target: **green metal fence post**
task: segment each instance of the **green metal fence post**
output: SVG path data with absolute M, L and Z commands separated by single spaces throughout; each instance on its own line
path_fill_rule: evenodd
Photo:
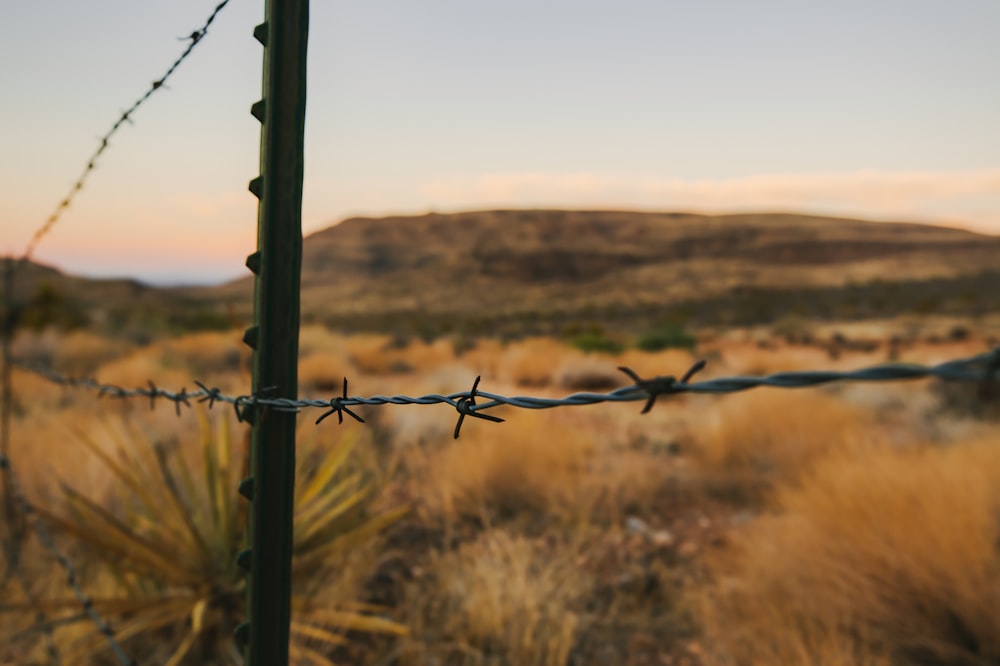
M 264 46 L 263 98 L 251 106 L 251 113 L 262 123 L 260 175 L 250 182 L 250 189 L 259 199 L 257 252 L 248 257 L 247 266 L 256 275 L 254 324 L 245 332 L 244 341 L 254 350 L 253 393 L 270 397 L 296 398 L 302 237 L 301 224 L 306 87 L 305 83 L 309 0 L 265 0 L 265 22 L 255 28 L 254 35 Z M 245 663 L 251 666 L 283 666 L 287 664 L 291 613 L 291 576 L 296 414 L 248 406 L 243 411 L 253 425 L 250 455 L 250 477 L 242 482 L 239 490 L 251 503 L 249 514 L 249 549 L 241 553 L 237 562 L 250 573 L 247 588 L 248 621 L 237 628 L 236 638 L 243 646 Z

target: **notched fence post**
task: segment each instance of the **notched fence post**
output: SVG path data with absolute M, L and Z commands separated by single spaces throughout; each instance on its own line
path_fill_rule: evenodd
M 306 91 L 305 81 L 309 0 L 265 0 L 265 20 L 252 34 L 263 46 L 263 98 L 251 105 L 251 114 L 261 122 L 260 175 L 250 181 L 249 189 L 258 199 L 258 250 L 247 258 L 247 267 L 255 274 L 254 323 L 245 333 L 244 342 L 254 350 L 252 395 L 258 399 L 266 386 L 277 399 L 296 400 L 300 298 L 299 294 L 302 245 L 301 219 Z M 295 458 L 295 412 L 270 408 L 252 399 L 243 407 L 242 418 L 251 422 L 250 476 L 241 483 L 241 494 L 250 501 L 248 533 L 249 548 L 239 555 L 239 565 L 248 571 L 247 598 L 248 619 L 234 633 L 248 666 L 287 666 L 291 613 L 291 575 Z

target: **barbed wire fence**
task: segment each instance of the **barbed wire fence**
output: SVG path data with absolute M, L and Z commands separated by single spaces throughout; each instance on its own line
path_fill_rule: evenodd
M 458 417 L 453 438 L 459 439 L 464 418 L 469 417 L 500 423 L 505 420 L 486 411 L 503 406 L 534 410 L 573 406 L 587 406 L 605 403 L 644 402 L 641 414 L 649 413 L 659 397 L 683 394 L 730 394 L 763 387 L 791 389 L 814 387 L 835 382 L 881 382 L 935 378 L 946 381 L 976 383 L 983 398 L 991 393 L 1000 373 L 1000 347 L 988 352 L 931 366 L 907 363 L 886 363 L 851 371 L 792 371 L 759 376 L 738 376 L 715 378 L 693 383 L 691 379 L 707 365 L 705 361 L 698 361 L 679 379 L 674 376 L 659 376 L 643 379 L 631 369 L 623 366 L 618 369 L 634 382 L 605 393 L 579 392 L 562 397 L 507 396 L 479 389 L 481 377 L 477 377 L 471 389 L 448 394 L 348 396 L 348 378 L 343 381 L 343 394 L 329 398 L 288 399 L 270 397 L 267 389 L 255 395 L 228 395 L 197 380 L 193 382 L 197 389 L 167 390 L 150 381 L 146 387 L 128 388 L 87 378 L 67 376 L 47 367 L 15 359 L 12 365 L 57 385 L 91 390 L 102 396 L 118 399 L 143 398 L 149 400 L 152 409 L 160 399 L 174 404 L 177 414 L 194 403 L 206 403 L 210 409 L 217 403 L 231 405 L 240 421 L 246 420 L 247 410 L 269 410 L 298 413 L 308 409 L 324 410 L 315 421 L 316 426 L 335 413 L 342 424 L 346 415 L 361 423 L 364 419 L 349 408 L 357 406 L 412 405 L 447 405 L 456 410 Z
M 42 545 L 65 572 L 67 585 L 80 603 L 83 613 L 106 639 L 117 660 L 124 665 L 136 664 L 115 639 L 113 628 L 97 613 L 92 600 L 81 587 L 77 571 L 72 562 L 58 546 L 49 530 L 25 495 L 10 458 L 10 443 L 14 401 L 12 377 L 13 360 L 11 345 L 19 314 L 16 304 L 16 281 L 19 270 L 28 264 L 39 244 L 52 230 L 85 186 L 115 134 L 127 123 L 131 123 L 134 113 L 159 90 L 163 89 L 168 80 L 206 36 L 209 28 L 230 0 L 221 0 L 201 25 L 181 40 L 188 42 L 179 55 L 169 66 L 114 122 L 108 131 L 99 138 L 98 146 L 88 159 L 83 170 L 66 195 L 32 235 L 22 255 L 16 259 L 7 258 L 4 268 L 4 312 L 1 335 L 0 400 L 0 477 L 3 481 L 3 515 L 6 528 L 3 546 L 5 566 L 0 582 L 1 590 L 15 575 L 29 605 L 33 607 L 37 623 L 45 637 L 46 649 L 50 663 L 58 665 L 61 661 L 52 630 L 52 626 L 36 599 L 28 581 L 19 572 L 21 551 L 30 526 Z
M 150 86 L 130 107 L 123 111 L 110 128 L 99 140 L 98 147 L 89 158 L 82 172 L 67 194 L 59 203 L 47 219 L 32 236 L 20 260 L 25 261 L 30 259 L 41 240 L 48 234 L 61 218 L 63 214 L 72 204 L 78 193 L 82 190 L 101 157 L 110 146 L 110 139 L 127 123 L 131 122 L 132 116 L 154 93 L 163 88 L 166 82 L 177 69 L 190 55 L 207 33 L 208 29 L 217 16 L 230 0 L 222 0 L 214 9 L 202 26 L 183 39 L 188 42 L 187 46 L 168 68 L 162 76 L 152 82 Z
M 174 404 L 177 414 L 194 403 L 230 405 L 239 420 L 257 420 L 257 413 L 269 410 L 290 413 L 319 410 L 316 426 L 335 414 L 341 424 L 346 416 L 362 424 L 365 420 L 350 407 L 397 405 L 447 405 L 458 414 L 453 436 L 459 438 L 466 417 L 502 424 L 505 419 L 489 411 L 505 407 L 537 410 L 608 403 L 643 402 L 641 413 L 649 413 L 660 397 L 684 394 L 729 394 L 763 387 L 802 388 L 843 381 L 880 382 L 935 378 L 946 381 L 978 383 L 983 397 L 993 394 L 1000 375 L 1000 348 L 978 355 L 930 366 L 892 362 L 851 371 L 808 371 L 784 372 L 761 376 L 739 376 L 693 381 L 706 364 L 701 360 L 679 377 L 666 375 L 643 378 L 627 366 L 619 368 L 630 383 L 606 393 L 578 392 L 562 397 L 507 396 L 480 389 L 479 376 L 470 388 L 449 394 L 349 396 L 348 379 L 344 377 L 342 394 L 329 398 L 291 399 L 274 396 L 275 389 L 266 386 L 251 394 L 230 395 L 196 380 L 193 389 L 170 390 L 157 386 L 151 379 L 146 387 L 129 388 L 88 378 L 64 375 L 57 370 L 13 357 L 11 343 L 17 322 L 14 286 L 18 269 L 28 263 L 40 242 L 48 235 L 82 189 L 117 132 L 190 55 L 229 0 L 221 0 L 200 28 L 184 38 L 188 43 L 178 59 L 113 123 L 69 192 L 31 238 L 22 256 L 6 263 L 4 291 L 5 302 L 0 377 L 0 469 L 4 483 L 4 519 L 7 526 L 4 546 L 5 568 L 0 587 L 19 574 L 21 548 L 30 531 L 65 572 L 66 582 L 83 610 L 78 617 L 86 617 L 105 638 L 119 664 L 136 664 L 116 639 L 112 625 L 97 613 L 94 603 L 81 586 L 77 568 L 57 544 L 50 530 L 25 494 L 10 457 L 11 424 L 13 419 L 13 371 L 14 367 L 61 386 L 94 391 L 100 396 L 116 399 L 146 399 L 154 408 L 159 400 Z M 52 632 L 53 622 L 46 618 L 26 579 L 18 577 L 29 606 L 35 607 L 36 623 L 44 634 L 51 664 L 61 663 Z

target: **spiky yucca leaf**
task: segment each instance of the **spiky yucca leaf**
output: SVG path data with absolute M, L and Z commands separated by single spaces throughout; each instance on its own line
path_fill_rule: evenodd
M 157 650 L 155 660 L 172 666 L 221 659 L 232 652 L 231 631 L 244 616 L 244 577 L 234 563 L 245 538 L 246 502 L 236 500 L 236 485 L 240 476 L 229 418 L 221 418 L 214 429 L 204 413 L 198 412 L 200 431 L 197 455 L 190 462 L 181 448 L 148 441 L 133 430 L 118 442 L 113 456 L 86 437 L 81 441 L 113 475 L 115 493 L 108 508 L 65 483 L 66 512 L 62 515 L 41 511 L 44 518 L 87 546 L 114 582 L 115 593 L 93 600 L 96 608 L 111 618 L 117 641 L 130 641 L 131 649 Z M 303 663 L 333 664 L 323 650 L 344 644 L 347 631 L 403 634 L 406 629 L 391 620 L 371 615 L 368 608 L 331 608 L 314 596 L 320 582 L 334 577 L 336 558 L 368 543 L 405 513 L 405 507 L 369 516 L 366 504 L 372 493 L 366 475 L 353 464 L 357 436 L 347 430 L 344 437 L 329 450 L 313 450 L 320 462 L 312 471 L 300 464 L 295 496 L 292 655 Z M 102 636 L 92 633 L 64 648 L 68 663 L 86 663 L 107 646 Z M 54 608 L 73 608 L 73 601 L 46 604 Z

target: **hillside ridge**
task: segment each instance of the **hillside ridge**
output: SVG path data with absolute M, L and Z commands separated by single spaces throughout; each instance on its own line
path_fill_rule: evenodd
M 829 317 L 851 311 L 867 316 L 917 309 L 953 308 L 960 299 L 971 312 L 983 308 L 1000 268 L 1000 238 L 955 228 L 787 213 L 757 213 L 710 215 L 692 213 L 526 209 L 351 218 L 305 237 L 302 267 L 302 310 L 305 321 L 320 321 L 340 328 L 476 330 L 516 323 L 519 328 L 550 330 L 574 321 L 683 318 L 724 323 L 733 319 L 694 305 L 713 302 L 724 308 L 742 308 L 748 293 L 758 305 L 770 298 L 809 305 L 813 299 L 830 305 Z M 118 282 L 114 292 L 139 298 L 210 309 L 247 322 L 251 314 L 253 283 L 250 275 L 222 286 L 162 289 Z M 879 291 L 882 304 L 875 308 L 865 294 L 868 285 Z M 828 316 L 822 307 L 809 307 L 804 316 Z M 929 301 L 916 292 L 936 294 Z

